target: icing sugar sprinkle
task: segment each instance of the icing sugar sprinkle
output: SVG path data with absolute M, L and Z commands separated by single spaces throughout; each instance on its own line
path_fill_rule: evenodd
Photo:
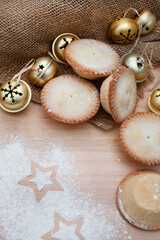
M 154 187 L 153 191 L 154 189 L 153 199 L 156 200 L 160 200 L 160 194 L 158 194 L 159 192 L 159 184 L 157 182 L 152 186 Z
M 11 240 L 41 240 L 43 235 L 51 231 L 54 227 L 54 215 L 57 211 L 58 214 L 72 218 L 79 216 L 83 217 L 83 222 L 81 230 L 81 233 L 85 240 L 95 240 L 99 239 L 104 240 L 109 240 L 132 239 L 128 232 L 125 222 L 120 216 L 118 211 L 108 208 L 101 203 L 94 200 L 94 196 L 93 193 L 82 192 L 80 186 L 79 173 L 75 170 L 74 166 L 76 159 L 68 153 L 64 147 L 52 143 L 44 144 L 42 143 L 41 149 L 45 149 L 45 151 L 39 152 L 35 146 L 29 145 L 28 141 L 22 137 L 8 136 L 8 144 L 0 143 L 0 153 L 1 151 L 0 163 L 0 239 Z M 31 174 L 31 161 L 36 162 L 44 168 L 57 165 L 59 166 L 56 177 L 56 179 L 64 189 L 64 191 L 49 191 L 38 204 L 32 189 L 28 187 L 18 184 L 18 182 Z M 39 186 L 40 191 L 46 184 L 52 184 L 49 180 L 50 174 L 44 176 L 42 182 L 38 176 L 38 174 L 43 174 L 38 172 L 35 178 L 32 181 Z M 56 234 L 62 238 L 59 239 L 73 239 L 66 235 L 66 232 L 74 236 L 74 226 L 71 227 L 71 231 L 69 231 L 63 226 L 59 229 L 62 231 Z
M 154 200 L 160 200 L 159 196 L 155 195 L 153 197 Z

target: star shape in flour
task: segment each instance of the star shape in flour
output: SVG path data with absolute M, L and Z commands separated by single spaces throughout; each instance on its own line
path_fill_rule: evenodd
M 55 177 L 56 177 L 57 172 L 58 168 L 58 165 L 52 167 L 44 168 L 40 166 L 40 165 L 33 161 L 31 163 L 31 172 L 32 174 L 28 176 L 19 182 L 20 185 L 32 188 L 34 192 L 37 202 L 40 202 L 41 200 L 45 195 L 48 191 L 62 191 L 64 190 L 61 186 L 57 181 Z
M 44 173 L 42 172 L 38 169 L 36 169 L 36 177 L 30 180 L 30 182 L 37 184 L 38 190 L 39 191 L 41 191 L 44 187 L 46 185 L 53 185 L 53 183 L 50 179 L 52 174 L 52 171 Z
M 85 238 L 81 235 L 80 231 L 83 223 L 83 217 L 78 218 L 70 220 L 67 220 L 63 217 L 57 213 L 55 213 L 54 218 L 54 229 L 49 232 L 43 236 L 42 237 L 43 240 L 85 240 Z

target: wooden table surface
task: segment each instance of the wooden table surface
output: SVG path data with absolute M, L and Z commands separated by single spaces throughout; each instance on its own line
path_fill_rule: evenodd
M 118 128 L 107 132 L 95 126 L 90 123 L 86 123 L 78 125 L 66 125 L 53 120 L 46 115 L 41 106 L 35 103 L 31 103 L 25 111 L 12 115 L 0 110 L 1 126 L 1 141 L 3 135 L 11 134 L 16 135 L 24 135 L 29 142 L 39 148 L 40 153 L 46 150 L 41 148 L 42 143 L 50 142 L 62 145 L 69 149 L 70 154 L 75 156 L 75 171 L 78 171 L 81 184 L 81 191 L 94 193 L 93 199 L 100 202 L 108 209 L 117 209 L 116 202 L 116 191 L 120 181 L 129 173 L 138 169 L 144 169 L 147 167 L 140 166 L 130 160 L 120 148 L 118 137 Z M 160 231 L 154 231 L 152 232 L 140 230 L 130 225 L 129 223 L 125 222 L 125 226 L 131 237 L 132 235 L 132 240 L 140 240 L 144 239 L 147 240 L 160 239 Z M 146 92 L 144 99 L 139 100 L 136 111 L 149 111 L 147 104 L 147 99 L 151 92 Z M 153 71 L 156 78 L 153 84 L 148 87 L 153 87 L 160 79 L 159 77 L 160 73 L 160 68 Z M 36 136 L 37 142 L 33 141 L 33 136 Z M 90 178 L 86 183 L 86 178 L 89 174 Z M 159 171 L 160 167 L 154 167 L 155 170 Z M 125 239 L 124 237 L 120 238 L 117 237 L 113 239 Z M 109 239 L 104 236 L 104 240 Z M 160 87 L 159 83 L 156 88 Z M 96 240 L 102 240 L 101 238 Z

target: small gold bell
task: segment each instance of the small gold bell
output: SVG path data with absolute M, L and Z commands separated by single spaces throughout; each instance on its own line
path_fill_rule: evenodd
M 30 79 L 32 82 L 34 84 L 40 87 L 42 87 L 50 80 L 54 77 L 57 71 L 57 64 L 49 57 L 41 57 L 37 59 L 31 69 L 29 75 Z
M 115 43 L 120 44 L 127 44 L 129 43 L 136 38 L 138 30 L 138 26 L 135 20 L 129 18 L 123 17 L 124 18 L 119 18 L 114 21 L 111 25 L 109 31 L 109 35 L 110 37 Z
M 64 33 L 60 35 L 53 41 L 52 47 L 52 51 L 53 55 L 57 61 L 61 63 L 66 64 L 68 65 L 67 61 L 65 59 L 64 51 L 66 46 L 70 43 L 75 40 L 77 40 L 80 38 L 75 35 L 71 33 Z
M 146 35 L 150 33 L 152 31 L 156 24 L 156 18 L 154 14 L 149 10 L 147 9 L 143 9 L 145 10 L 141 10 L 139 13 L 140 17 L 136 15 L 135 21 L 136 21 L 138 25 L 139 27 L 142 21 L 142 30 L 141 35 Z
M 4 110 L 8 112 L 13 113 L 19 112 L 23 110 L 27 107 L 31 100 L 31 90 L 28 84 L 25 82 L 21 80 L 19 81 L 18 86 L 16 83 L 18 82 L 15 80 L 11 82 L 10 81 L 6 82 L 1 86 L 0 91 L 0 107 Z
M 148 100 L 148 105 L 151 111 L 159 115 L 160 115 L 160 89 L 156 89 L 151 95 Z
M 131 69 L 134 73 L 136 78 L 136 82 L 139 83 L 144 81 L 147 77 L 149 70 L 149 66 L 148 62 L 145 58 L 138 54 L 134 53 L 127 53 L 129 54 L 124 54 L 121 59 L 121 61 L 122 65 L 127 67 Z

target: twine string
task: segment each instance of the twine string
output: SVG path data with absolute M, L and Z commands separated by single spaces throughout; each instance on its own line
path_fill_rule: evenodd
M 148 57 L 147 52 L 146 50 L 149 45 L 149 43 L 146 43 L 146 45 L 142 53 L 143 56 L 144 54 L 147 60 L 148 60 L 149 66 L 153 71 L 154 67 L 152 63 L 153 54 L 154 48 L 153 42 L 152 45 L 151 50 L 150 57 Z
M 20 80 L 21 80 L 21 75 L 26 72 L 30 69 L 31 69 L 33 65 L 35 62 L 34 58 L 33 60 L 32 58 L 17 74 L 15 74 L 11 80 L 12 83 L 16 78 L 16 82 L 14 87 L 18 85 Z
M 140 16 L 138 12 L 135 8 L 130 7 L 130 8 L 127 9 L 124 13 L 123 17 L 127 17 L 126 16 L 128 13 L 129 12 L 132 10 L 139 16 Z
M 130 7 L 130 8 L 126 10 L 123 16 L 123 17 L 127 17 L 126 16 L 128 13 L 129 12 L 132 10 L 133 11 L 139 16 L 140 20 L 139 28 L 137 37 L 135 42 L 133 46 L 130 50 L 129 53 L 133 53 L 132 52 L 137 45 L 140 39 L 141 34 L 142 30 L 142 24 L 141 17 L 137 10 L 134 8 Z
M 68 66 L 68 64 L 61 61 L 55 58 L 51 52 L 49 51 L 48 50 L 48 54 L 55 62 L 63 64 Z
M 56 60 L 52 53 L 49 51 L 48 50 L 48 55 L 53 59 L 58 62 L 58 60 Z
M 147 52 L 146 50 L 149 45 L 149 43 L 146 43 L 146 45 L 143 50 L 142 55 L 142 56 L 146 55 L 145 56 L 148 61 L 148 64 L 150 68 L 151 69 L 153 70 L 154 68 L 152 62 L 154 47 L 153 42 L 152 45 L 151 50 L 150 57 L 148 57 Z M 158 83 L 157 83 L 151 88 L 144 88 L 146 87 L 139 88 L 139 93 L 141 96 L 142 92 L 152 92 L 155 88 L 158 84 L 159 86 L 159 80 Z M 154 78 L 153 74 L 150 70 L 147 78 L 148 80 L 148 82 L 153 82 Z
M 11 80 L 12 83 L 16 78 L 16 81 L 14 85 L 15 88 L 19 83 L 19 82 L 21 79 L 22 74 L 26 72 L 32 68 L 35 62 L 35 59 L 31 59 L 17 74 L 15 74 Z M 37 79 L 31 86 L 32 89 L 33 85 L 37 84 L 36 83 L 43 75 L 55 59 L 54 56 L 50 53 L 52 52 L 48 52 L 48 55 L 52 58 L 46 66 L 44 70 L 45 71 L 42 71 L 39 75 Z M 36 70 L 36 71 L 38 70 L 34 69 L 32 70 Z
M 153 30 L 156 32 L 160 33 L 160 27 L 157 27 Z
M 49 51 L 48 50 L 48 54 L 55 62 L 59 63 L 59 61 L 55 59 L 55 58 L 51 52 Z M 56 66 L 59 68 L 59 65 Z M 60 61 L 60 63 L 61 63 L 61 62 Z
M 151 69 L 154 69 L 154 67 L 152 63 L 153 54 L 154 48 L 154 46 L 152 42 L 151 55 L 150 53 L 149 65 Z

